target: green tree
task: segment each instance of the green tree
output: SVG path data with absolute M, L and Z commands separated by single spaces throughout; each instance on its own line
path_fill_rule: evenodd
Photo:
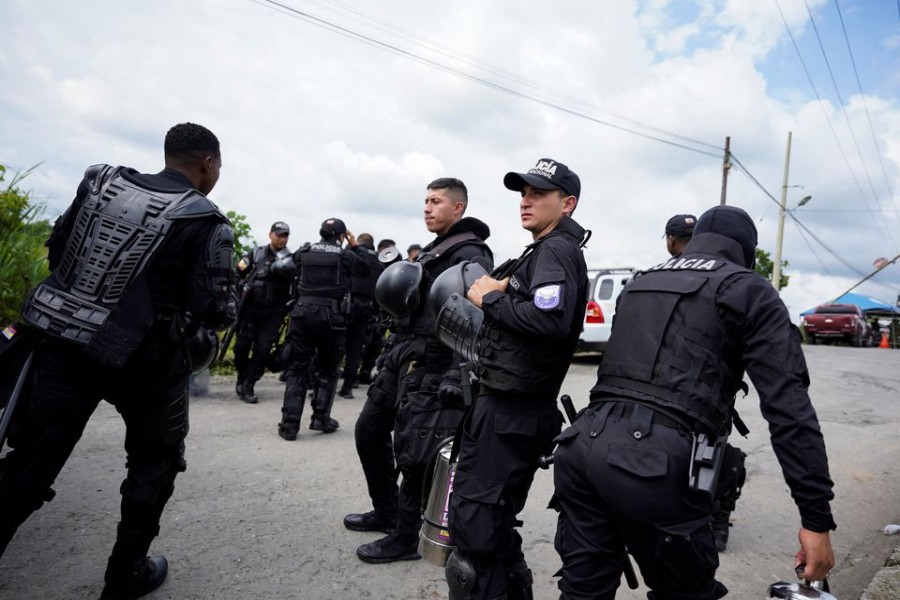
M 755 270 L 771 282 L 773 280 L 774 262 L 771 258 L 769 253 L 759 248 L 755 249 L 756 257 L 756 261 Z M 790 276 L 785 274 L 789 264 L 787 260 L 782 260 L 780 278 L 780 290 L 788 286 Z
M 257 245 L 251 236 L 251 228 L 246 219 L 246 216 L 229 210 L 226 215 L 231 222 L 235 240 L 234 259 L 235 264 L 239 261 L 241 257 Z
M 23 173 L 16 172 L 3 188 L 7 167 L 0 164 L 0 282 L 0 323 L 8 323 L 19 319 L 21 306 L 28 292 L 49 273 L 44 244 L 52 228 L 48 221 L 40 219 L 44 207 L 31 201 L 28 193 L 20 190 L 17 185 L 33 171 L 35 166 Z

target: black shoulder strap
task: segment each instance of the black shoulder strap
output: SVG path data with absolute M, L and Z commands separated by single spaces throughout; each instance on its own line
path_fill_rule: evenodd
M 484 241 L 471 231 L 467 231 L 449 236 L 431 249 L 425 252 L 421 253 L 422 258 L 416 262 L 424 264 L 439 257 L 443 254 L 450 250 L 467 243 L 474 242 L 484 244 Z

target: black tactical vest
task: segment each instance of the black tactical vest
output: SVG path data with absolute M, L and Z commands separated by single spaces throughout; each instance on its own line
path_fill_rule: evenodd
M 90 190 L 80 206 L 57 269 L 31 292 L 23 308 L 23 317 L 27 323 L 51 335 L 85 346 L 88 354 L 111 366 L 121 366 L 143 338 L 155 318 L 143 271 L 159 249 L 174 220 L 208 215 L 219 210 L 198 191 L 168 192 L 145 189 L 123 177 L 124 168 L 98 165 L 87 170 L 85 178 Z M 121 302 L 134 317 L 126 321 L 126 328 L 119 319 L 111 333 L 105 329 L 109 316 Z
M 301 270 L 297 290 L 298 296 L 308 296 L 341 300 L 350 287 L 350 276 L 344 272 L 341 259 L 343 250 L 341 246 L 335 242 L 323 241 L 307 245 L 299 250 L 300 258 L 299 262 Z
M 269 253 L 269 245 L 256 247 L 252 255 L 252 271 L 248 279 L 253 279 L 248 282 L 253 304 L 268 306 L 285 306 L 290 299 L 290 282 L 287 278 L 281 277 L 271 271 L 272 263 L 290 255 L 290 251 L 285 248 L 275 253 Z
M 609 344 L 598 372 L 598 381 L 591 393 L 592 400 L 601 395 L 627 396 L 683 414 L 701 430 L 715 434 L 727 432 L 730 421 L 729 413 L 743 377 L 741 341 L 729 335 L 717 315 L 715 301 L 718 288 L 727 277 L 748 270 L 721 258 L 678 257 L 637 276 L 624 290 L 620 299 Z
M 483 385 L 500 391 L 513 392 L 526 396 L 555 400 L 574 354 L 580 334 L 587 298 L 587 277 L 583 259 L 581 258 L 582 281 L 577 286 L 578 302 L 574 318 L 577 325 L 565 338 L 547 339 L 511 331 L 495 324 L 487 323 L 482 326 L 477 343 L 479 362 L 476 372 Z M 542 245 L 553 239 L 563 239 L 578 249 L 580 241 L 568 233 L 556 231 L 537 241 L 523 257 L 521 261 L 501 265 L 491 275 L 495 278 L 503 278 L 511 274 L 517 278 L 518 286 L 509 285 L 507 294 L 532 302 L 533 298 L 529 291 L 531 287 L 531 263 Z

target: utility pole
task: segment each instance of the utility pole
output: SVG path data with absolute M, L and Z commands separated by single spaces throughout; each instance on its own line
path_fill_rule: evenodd
M 720 205 L 725 205 L 726 203 L 727 181 L 729 169 L 731 168 L 730 155 L 730 136 L 726 137 L 723 161 L 723 172 Z
M 792 132 L 788 132 L 785 162 L 784 166 L 782 190 L 777 231 L 773 271 L 773 284 L 776 290 L 780 290 L 780 285 L 784 223 L 786 208 L 786 199 L 788 186 L 789 170 L 791 148 Z

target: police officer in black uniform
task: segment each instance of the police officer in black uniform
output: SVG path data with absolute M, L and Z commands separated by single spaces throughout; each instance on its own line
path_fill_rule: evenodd
M 561 424 L 556 398 L 578 342 L 586 306 L 588 279 L 581 248 L 588 234 L 571 216 L 580 195 L 580 179 L 566 165 L 551 159 L 540 159 L 528 173 L 506 173 L 504 186 L 521 193 L 520 216 L 523 228 L 531 232 L 534 240 L 521 257 L 503 264 L 492 275 L 479 278 L 467 291 L 467 298 L 484 311 L 484 322 L 478 334 L 478 391 L 471 414 L 466 418 L 449 508 L 449 529 L 456 548 L 447 561 L 446 574 L 451 600 L 501 599 L 531 600 L 532 575 L 525 562 L 516 516 L 523 508 L 541 455 L 548 453 Z
M 390 323 L 390 315 L 376 304 L 377 308 L 376 320 L 367 333 L 366 340 L 357 379 L 357 383 L 369 385 L 374 382 L 372 371 L 379 367 L 378 360 L 385 349 L 386 343 L 386 337 Z M 382 262 L 382 251 L 393 246 L 399 257 L 399 252 L 394 241 L 386 238 L 379 241 L 376 249 L 382 269 L 392 261 Z
M 236 273 L 241 294 L 234 351 L 234 364 L 237 372 L 236 393 L 245 402 L 255 404 L 258 400 L 254 388 L 256 382 L 263 376 L 273 344 L 276 342 L 286 315 L 291 292 L 291 280 L 270 267 L 278 260 L 287 258 L 292 252 L 286 247 L 290 232 L 289 225 L 279 220 L 270 227 L 269 244 L 259 246 L 248 251 L 236 264 Z
M 227 326 L 236 314 L 232 267 L 233 235 L 228 220 L 206 196 L 216 184 L 222 162 L 217 138 L 203 126 L 187 123 L 172 126 L 165 138 L 165 169 L 157 174 L 142 174 L 130 168 L 99 165 L 88 168 L 71 206 L 57 221 L 48 242 L 51 274 L 28 296 L 22 316 L 37 337 L 31 372 L 8 439 L 13 450 L 0 462 L 0 554 L 20 524 L 54 494 L 50 488 L 76 444 L 101 398 L 113 404 L 126 422 L 127 477 L 121 487 L 121 521 L 105 574 L 104 599 L 137 598 L 160 586 L 167 574 L 167 561 L 163 556 L 145 557 L 151 542 L 158 533 L 161 513 L 174 488 L 175 475 L 185 470 L 184 441 L 187 431 L 188 377 L 192 367 L 187 338 L 195 331 L 199 339 L 213 340 L 201 327 Z M 214 353 L 211 340 L 204 353 L 209 361 Z
M 370 234 L 364 233 L 357 237 L 358 246 L 364 251 L 362 258 L 369 268 L 367 276 L 356 276 L 351 278 L 351 313 L 346 335 L 346 351 L 342 378 L 343 380 L 339 395 L 344 398 L 353 398 L 352 391 L 357 378 L 364 351 L 372 330 L 375 328 L 379 310 L 375 298 L 375 285 L 383 268 L 374 249 L 374 240 Z
M 365 562 L 380 563 L 417 559 L 418 534 L 421 527 L 421 494 L 426 467 L 442 436 L 451 435 L 463 413 L 463 403 L 460 373 L 452 351 L 436 339 L 434 319 L 425 299 L 435 278 L 451 266 L 466 261 L 474 262 L 489 270 L 493 267 L 493 256 L 485 241 L 491 235 L 488 226 L 476 218 L 463 216 L 468 204 L 467 188 L 460 179 L 440 178 L 428 184 L 424 210 L 425 227 L 437 237 L 418 254 L 413 262 L 402 261 L 388 267 L 378 281 L 378 301 L 394 316 L 391 329 L 397 340 L 384 356 L 383 365 L 369 391 L 367 399 L 356 425 L 356 445 L 374 508 L 371 512 L 346 515 L 344 522 L 348 529 L 362 531 L 378 530 L 390 532 L 387 537 L 359 546 L 357 556 Z M 418 273 L 410 287 L 391 288 L 391 282 L 408 280 L 391 278 L 398 273 Z M 404 478 L 398 495 L 394 459 Z M 393 447 L 391 440 L 391 429 L 395 429 Z
M 799 339 L 782 300 L 768 281 L 753 271 L 757 234 L 752 219 L 738 207 L 718 206 L 703 213 L 683 254 L 638 275 L 621 294 L 611 335 L 589 406 L 574 424 L 560 435 L 555 457 L 554 477 L 560 514 L 555 546 L 563 561 L 559 585 L 562 599 L 612 599 L 619 584 L 626 549 L 637 561 L 651 598 L 713 600 L 728 592 L 714 577 L 719 563 L 711 529 L 715 470 L 730 426 L 732 408 L 746 368 L 758 393 L 763 417 L 768 421 L 772 443 L 802 520 L 796 565 L 803 565 L 801 578 L 821 581 L 835 562 L 828 532 L 835 528 L 829 503 L 833 496 L 823 438 L 808 393 L 809 378 Z M 691 461 L 695 454 L 710 460 Z
M 306 244 L 296 251 L 291 260 L 295 269 L 299 269 L 296 286 L 296 301 L 291 311 L 290 327 L 287 340 L 288 351 L 286 384 L 279 435 L 288 442 L 296 440 L 307 391 L 312 387 L 314 394 L 311 403 L 313 413 L 309 429 L 332 434 L 340 424 L 330 416 L 336 390 L 339 362 L 342 353 L 349 311 L 349 294 L 352 276 L 365 276 L 369 270 L 363 259 L 366 251 L 358 245 L 355 237 L 340 219 L 330 217 L 321 224 L 319 242 Z M 311 381 L 310 368 L 314 355 L 316 359 L 316 379 Z M 349 244 L 349 250 L 342 247 L 344 240 Z M 280 265 L 275 270 L 282 272 Z
M 712 527 L 717 551 L 722 552 L 726 549 L 731 526 L 730 517 L 731 513 L 736 507 L 736 503 L 741 494 L 741 489 L 746 476 L 745 462 L 746 454 L 729 443 L 726 445 L 720 479 L 716 489 L 716 505 L 713 515 Z M 691 239 L 697 219 L 693 214 L 677 214 L 668 220 L 665 227 L 666 248 L 671 257 L 680 257 Z M 749 432 L 738 418 L 736 423 L 744 435 Z

